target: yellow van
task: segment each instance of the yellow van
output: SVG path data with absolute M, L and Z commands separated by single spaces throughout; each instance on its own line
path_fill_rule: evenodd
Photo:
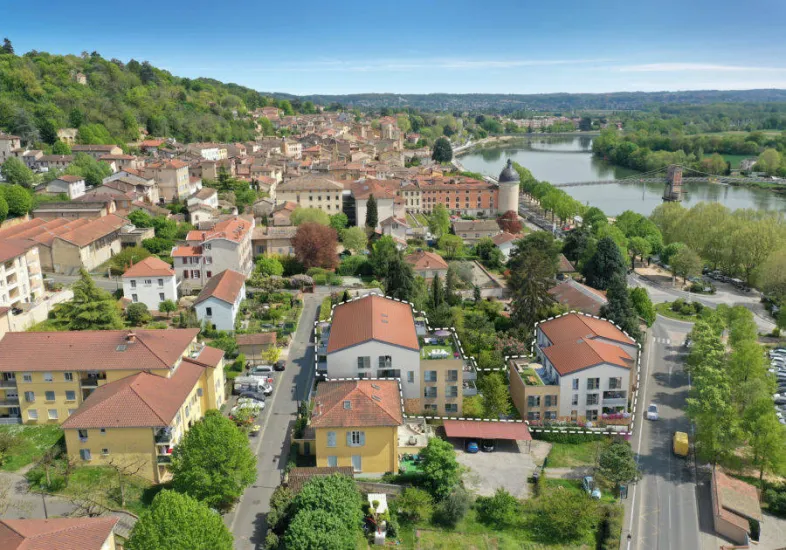
M 673 451 L 675 455 L 685 457 L 689 454 L 689 439 L 687 433 L 683 432 L 675 432 L 673 438 Z

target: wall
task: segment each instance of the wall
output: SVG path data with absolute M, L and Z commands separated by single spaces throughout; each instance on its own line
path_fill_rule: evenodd
M 146 305 L 151 310 L 158 310 L 161 302 L 166 299 L 177 301 L 177 285 L 175 275 L 165 277 L 123 277 L 123 292 L 125 297 L 132 299 L 135 294 L 137 297 L 137 301 Z M 163 299 L 158 295 L 162 293 L 165 295 Z M 147 285 L 145 281 L 151 281 Z M 135 287 L 131 285 L 135 282 Z
M 560 387 L 553 385 L 534 386 L 525 384 L 514 363 L 509 363 L 509 375 L 510 391 L 513 402 L 522 419 L 529 419 L 529 412 L 535 412 L 539 413 L 538 418 L 532 418 L 532 420 L 544 420 L 546 411 L 552 411 L 558 414 L 558 408 L 560 401 Z M 557 404 L 547 407 L 545 406 L 545 395 L 557 396 Z M 540 406 L 528 407 L 528 398 L 531 397 L 540 397 Z
M 317 467 L 328 467 L 328 456 L 337 456 L 337 466 L 352 466 L 351 456 L 356 455 L 361 456 L 362 473 L 375 473 L 398 472 L 397 437 L 397 427 L 367 427 L 363 428 L 316 428 Z M 365 444 L 361 447 L 351 447 L 347 445 L 347 432 L 354 430 L 365 432 Z M 328 435 L 329 430 L 336 432 L 336 447 L 327 447 Z
M 600 418 L 604 404 L 603 397 L 603 391 L 626 391 L 630 384 L 630 370 L 607 364 L 602 364 L 567 375 L 559 377 L 560 397 L 559 416 L 571 416 L 573 410 L 577 411 L 578 417 L 586 417 L 586 411 L 596 409 Z M 622 377 L 622 390 L 610 390 L 608 380 L 613 377 Z M 586 400 L 589 393 L 599 393 L 599 405 L 586 406 Z M 587 390 L 587 380 L 591 378 L 600 378 L 600 387 L 596 390 Z M 572 400 L 574 395 L 578 395 L 578 406 L 572 406 Z M 574 379 L 578 379 L 578 390 L 573 391 L 572 386 Z M 631 394 L 627 393 L 628 399 Z
M 278 188 L 276 192 L 276 200 L 278 204 L 286 202 L 293 202 L 304 208 L 316 208 L 324 211 L 332 215 L 343 211 L 342 189 L 290 191 Z
M 367 377 L 377 378 L 379 356 L 391 356 L 391 369 L 400 369 L 402 389 L 405 398 L 421 398 L 420 383 L 421 377 L 419 373 L 420 365 L 419 351 L 404 348 L 376 341 L 371 341 L 330 353 L 327 357 L 328 378 L 357 378 L 361 372 Z M 369 356 L 371 360 L 371 369 L 358 370 L 357 357 Z M 412 372 L 412 382 L 409 382 L 408 372 Z
M 119 461 L 123 464 L 130 465 L 144 464 L 143 469 L 139 472 L 140 476 L 152 481 L 157 480 L 156 473 L 156 455 L 153 429 L 149 427 L 143 428 L 107 428 L 103 435 L 98 428 L 87 430 L 87 442 L 80 441 L 77 429 L 64 429 L 67 452 L 70 458 L 79 465 L 104 466 L 111 460 Z M 90 449 L 92 459 L 88 462 L 82 460 L 80 456 L 80 449 Z M 108 449 L 109 455 L 102 455 L 102 449 Z
M 462 412 L 463 398 L 463 359 L 428 359 L 420 358 L 421 381 L 422 385 L 421 403 L 424 413 L 429 414 L 460 416 Z M 426 371 L 437 371 L 437 382 L 429 382 L 425 380 Z M 425 396 L 426 388 L 436 387 L 437 394 L 436 398 L 429 398 Z M 447 386 L 457 386 L 457 397 L 447 397 Z M 447 379 L 447 373 L 452 370 L 457 371 L 457 381 L 451 383 Z M 458 406 L 456 412 L 447 412 L 445 404 L 454 404 Z M 427 410 L 426 405 L 436 406 L 436 410 Z
M 213 297 L 211 297 L 195 305 L 196 314 L 200 322 L 207 321 L 215 325 L 216 330 L 234 331 L 235 327 L 235 309 L 232 305 Z M 210 308 L 212 313 L 209 317 L 206 310 Z

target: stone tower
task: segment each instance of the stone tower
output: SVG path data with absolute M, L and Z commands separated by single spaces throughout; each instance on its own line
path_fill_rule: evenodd
M 498 179 L 499 188 L 498 193 L 498 213 L 503 214 L 508 211 L 513 211 L 518 213 L 519 203 L 519 189 L 520 179 L 518 174 L 512 165 L 512 161 L 508 159 L 506 167 L 501 172 Z

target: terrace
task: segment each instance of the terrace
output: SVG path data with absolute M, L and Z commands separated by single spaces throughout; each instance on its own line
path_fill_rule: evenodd
M 437 359 L 460 358 L 459 346 L 455 340 L 455 335 L 450 331 L 443 330 L 436 331 L 422 338 L 421 347 L 421 359 Z

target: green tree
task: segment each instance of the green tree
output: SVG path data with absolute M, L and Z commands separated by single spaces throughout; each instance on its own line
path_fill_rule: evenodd
M 335 214 L 330 216 L 330 226 L 336 230 L 338 235 L 339 239 L 343 239 L 343 231 L 347 228 L 348 224 L 348 219 L 347 215 L 342 212 Z
M 284 272 L 284 268 L 282 264 L 278 259 L 271 256 L 264 255 L 257 258 L 255 264 L 255 272 L 264 276 L 269 276 L 273 275 L 278 276 L 282 276 Z
M 329 476 L 317 477 L 310 479 L 297 494 L 293 501 L 293 509 L 299 512 L 305 510 L 323 510 L 338 518 L 345 524 L 359 526 L 363 516 L 363 504 L 361 496 L 352 478 L 339 474 L 334 474 Z
M 461 256 L 463 253 L 463 241 L 460 236 L 449 234 L 445 234 L 439 238 L 438 245 L 440 249 L 445 251 L 445 255 L 449 258 L 455 258 Z
M 482 238 L 475 243 L 474 251 L 484 265 L 492 269 L 498 269 L 502 264 L 504 259 L 501 250 L 496 246 L 491 238 Z
M 478 516 L 481 522 L 498 530 L 503 530 L 512 526 L 518 522 L 521 515 L 521 503 L 512 495 L 502 488 L 498 488 L 492 497 L 478 497 L 475 504 Z
M 164 490 L 156 495 L 148 509 L 142 512 L 125 546 L 129 550 L 231 550 L 233 546 L 233 537 L 225 525 L 220 515 L 211 510 L 207 505 L 187 495 L 168 490 Z
M 386 235 L 379 238 L 373 245 L 369 259 L 373 269 L 374 276 L 380 279 L 384 278 L 388 273 L 390 264 L 399 253 L 395 242 L 391 236 Z
M 437 308 L 444 303 L 444 295 L 440 277 L 436 272 L 431 285 L 431 308 Z
M 110 264 L 113 272 L 117 274 L 122 274 L 132 266 L 138 263 L 151 255 L 150 251 L 141 247 L 134 246 L 123 249 L 121 252 L 112 257 Z
M 595 254 L 589 260 L 586 264 L 583 273 L 586 279 L 587 285 L 600 290 L 605 290 L 614 276 L 618 275 L 622 277 L 626 277 L 626 263 L 616 242 L 610 237 L 604 237 L 599 240 Z
M 72 287 L 74 298 L 70 301 L 59 304 L 55 307 L 52 313 L 54 325 L 60 330 L 110 330 L 121 329 L 123 325 L 119 307 L 116 301 L 109 292 L 101 289 L 97 286 L 86 270 L 80 269 L 80 279 Z
M 428 224 L 429 230 L 435 239 L 439 239 L 444 235 L 448 234 L 450 230 L 450 216 L 446 207 L 442 204 L 436 204 L 428 218 Z
M 407 301 L 412 301 L 415 288 L 414 273 L 412 266 L 405 261 L 399 252 L 393 258 L 388 265 L 388 271 L 385 277 L 385 295 Z
M 372 193 L 367 200 L 365 226 L 372 230 L 376 228 L 379 222 L 378 217 L 378 212 L 377 201 Z
M 429 520 L 433 511 L 433 499 L 429 493 L 423 490 L 414 487 L 404 488 L 403 493 L 396 499 L 395 505 L 398 509 L 399 513 L 406 517 L 410 522 L 415 523 Z
M 449 140 L 444 137 L 440 137 L 434 143 L 431 160 L 441 164 L 450 162 L 453 157 L 452 147 Z
M 158 307 L 159 311 L 163 313 L 166 313 L 168 317 L 171 317 L 171 313 L 175 312 L 178 308 L 177 304 L 174 300 L 168 299 L 161 302 Z
M 152 321 L 152 317 L 148 310 L 147 306 L 143 303 L 137 302 L 128 305 L 126 309 L 126 321 L 133 326 L 141 326 Z
M 463 519 L 469 510 L 471 505 L 471 497 L 467 491 L 461 486 L 456 486 L 445 499 L 440 502 L 434 515 L 435 521 L 448 527 L 453 528 Z
M 449 306 L 455 306 L 460 302 L 461 298 L 456 291 L 459 284 L 458 276 L 457 276 L 455 268 L 451 265 L 449 265 L 446 275 L 444 294 L 445 294 L 445 300 Z
M 747 410 L 743 420 L 744 430 L 748 437 L 748 445 L 752 464 L 759 470 L 759 486 L 763 487 L 763 477 L 765 473 L 772 473 L 780 471 L 786 464 L 786 427 L 780 424 L 772 406 L 772 401 L 768 394 Z
M 100 186 L 104 178 L 112 174 L 112 170 L 108 163 L 99 161 L 88 155 L 83 153 L 77 153 L 72 164 L 65 169 L 66 174 L 79 176 L 84 178 L 87 185 L 96 186 Z
M 142 240 L 142 247 L 152 254 L 168 255 L 174 246 L 174 240 L 157 237 Z
M 638 319 L 633 308 L 625 279 L 617 274 L 611 279 L 607 288 L 607 304 L 601 307 L 600 312 L 600 316 L 608 319 L 616 324 L 631 337 L 637 340 L 641 339 L 641 333 L 639 329 Z
M 539 497 L 536 507 L 536 512 L 530 518 L 530 527 L 538 539 L 548 543 L 566 544 L 578 541 L 585 538 L 590 531 L 594 529 L 597 522 L 597 504 L 592 500 L 586 497 L 568 497 L 559 491 L 552 490 Z
M 777 149 L 769 148 L 766 149 L 759 155 L 757 163 L 759 170 L 771 175 L 774 175 L 782 163 L 782 158 Z
M 456 459 L 456 454 L 452 444 L 437 437 L 429 439 L 427 446 L 419 453 L 424 462 L 422 468 L 426 488 L 435 499 L 440 500 L 445 499 L 460 482 L 461 469 Z
M 13 185 L 19 185 L 26 188 L 30 188 L 35 178 L 33 171 L 29 168 L 18 157 L 9 157 L 0 166 L 0 173 L 6 182 Z
M 656 312 L 651 300 L 645 288 L 641 287 L 637 287 L 630 289 L 630 295 L 631 303 L 636 313 L 648 326 L 652 326 L 656 318 Z
M 483 408 L 484 417 L 496 419 L 509 415 L 511 410 L 511 405 L 509 396 L 509 392 L 501 374 L 498 372 L 492 372 L 484 375 L 478 382 L 479 389 L 482 396 L 481 400 Z
M 4 195 L 0 192 L 0 222 L 4 221 L 7 217 L 9 212 L 9 207 Z
M 601 451 L 598 461 L 598 466 L 597 473 L 609 481 L 613 482 L 617 490 L 619 490 L 620 485 L 636 481 L 639 477 L 639 472 L 634 453 L 629 443 L 622 439 L 616 438 Z
M 64 141 L 58 140 L 53 144 L 52 149 L 52 154 L 57 155 L 71 155 L 71 149 L 69 145 Z
M 250 448 L 247 436 L 217 410 L 208 410 L 203 418 L 193 425 L 185 434 L 173 452 L 171 468 L 174 489 L 192 496 L 212 507 L 223 509 L 239 498 L 247 487 L 257 479 L 256 458 Z
M 356 546 L 355 537 L 350 527 L 339 518 L 323 510 L 304 510 L 297 513 L 289 526 L 283 539 L 285 548 L 308 550 L 353 550 Z
M 57 134 L 57 128 L 55 124 L 51 119 L 46 118 L 39 121 L 39 132 L 41 140 L 48 145 L 52 145 L 59 141 Z
M 316 208 L 304 208 L 298 207 L 291 213 L 290 220 L 293 226 L 298 226 L 305 223 L 316 223 L 327 226 L 330 225 L 330 216 L 325 212 Z
M 523 336 L 528 338 L 534 329 L 535 323 L 547 316 L 548 312 L 554 301 L 548 291 L 553 286 L 557 268 L 556 259 L 549 250 L 549 241 L 536 233 L 532 233 L 517 243 L 512 252 L 508 264 L 510 271 L 508 286 L 511 292 L 511 318 L 518 325 Z
M 628 241 L 628 250 L 631 257 L 631 269 L 635 269 L 635 259 L 638 255 L 644 263 L 646 256 L 650 254 L 651 250 L 651 245 L 649 241 L 643 237 L 633 236 Z
M 4 54 L 7 54 L 14 55 L 14 49 L 11 42 L 8 38 L 4 38 L 3 40 L 3 44 L 1 49 Z
M 345 248 L 357 254 L 361 251 L 366 249 L 368 241 L 368 238 L 365 231 L 360 227 L 351 227 L 353 228 L 348 228 L 343 231 L 342 241 Z
M 702 266 L 702 260 L 695 251 L 685 246 L 676 252 L 670 259 L 670 266 L 674 277 L 682 276 L 684 281 L 687 281 L 688 277 L 698 276 L 701 272 Z

